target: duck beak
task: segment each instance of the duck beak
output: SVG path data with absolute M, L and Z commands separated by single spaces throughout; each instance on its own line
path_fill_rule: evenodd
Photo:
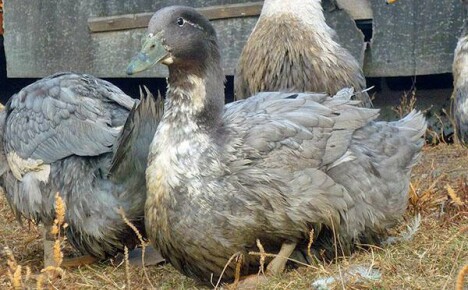
M 158 63 L 170 64 L 172 60 L 169 53 L 163 43 L 162 38 L 162 33 L 159 33 L 155 35 L 150 34 L 145 37 L 142 42 L 142 49 L 138 54 L 133 57 L 130 63 L 127 68 L 127 74 L 130 75 L 143 71 L 147 69 Z
M 398 1 L 399 0 L 386 0 L 386 4 L 392 4 Z

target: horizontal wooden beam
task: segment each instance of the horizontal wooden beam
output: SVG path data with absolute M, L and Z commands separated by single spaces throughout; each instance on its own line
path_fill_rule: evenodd
M 147 27 L 149 21 L 153 14 L 154 13 L 140 13 L 136 14 L 130 14 L 120 15 L 105 17 L 96 17 L 88 19 L 88 27 L 92 33 L 99 32 L 105 32 L 121 30 L 133 29 Z
M 259 16 L 263 5 L 263 1 L 259 1 L 261 2 L 256 2 L 242 3 L 222 5 L 214 6 L 199 8 L 197 10 L 206 17 L 210 20 L 225 19 L 234 18 L 255 16 Z
M 142 28 L 146 28 L 154 12 L 148 13 L 129 14 L 104 17 L 94 17 L 88 19 L 88 27 L 92 33 Z M 210 20 L 224 19 L 255 16 L 261 15 L 260 14 L 263 3 L 263 1 L 259 2 L 255 2 L 221 5 L 207 7 L 197 8 L 198 11 Z

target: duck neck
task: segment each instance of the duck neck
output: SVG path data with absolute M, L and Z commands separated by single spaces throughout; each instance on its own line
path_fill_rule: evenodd
M 174 65 L 169 68 L 168 88 L 163 121 L 178 125 L 186 130 L 188 123 L 197 125 L 194 127 L 199 130 L 211 131 L 217 127 L 220 123 L 224 106 L 224 75 L 221 67 L 216 61 L 207 65 L 182 65 L 178 66 Z
M 299 19 L 309 25 L 314 27 L 314 30 L 319 31 L 323 30 L 328 32 L 330 29 L 326 23 L 325 18 L 321 4 L 321 0 L 291 0 L 287 1 L 281 0 L 265 0 L 260 16 L 260 20 L 268 17 L 275 16 L 279 16 L 285 14 L 293 15 L 295 18 Z
M 180 193 L 185 192 L 182 188 L 188 186 L 185 180 L 189 176 L 199 176 L 201 171 L 200 166 L 200 161 L 206 154 L 207 150 L 213 146 L 215 132 L 221 122 L 222 112 L 224 107 L 223 74 L 221 67 L 215 63 L 211 65 L 182 67 L 172 64 L 169 68 L 168 88 L 163 117 L 160 122 L 150 149 L 148 167 L 146 171 L 146 182 L 149 195 L 149 199 L 153 198 L 157 200 L 156 204 L 164 208 L 169 207 Z M 163 215 L 158 221 L 164 225 L 167 221 Z

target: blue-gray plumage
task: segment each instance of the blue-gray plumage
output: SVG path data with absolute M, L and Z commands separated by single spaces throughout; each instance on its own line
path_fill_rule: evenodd
M 230 257 L 238 253 L 244 254 L 241 273 L 257 273 L 259 264 L 258 257 L 248 255 L 248 251 L 258 251 L 256 241 L 260 240 L 267 252 L 279 252 L 288 257 L 295 247 L 306 247 L 310 230 L 315 229 L 315 246 L 330 248 L 333 227 L 343 248 L 351 248 L 355 242 L 366 242 L 369 236 L 379 236 L 400 219 L 407 206 L 410 172 L 417 161 L 421 151 L 426 124 L 424 116 L 414 111 L 398 122 L 375 122 L 379 110 L 358 107 L 351 89 L 343 89 L 332 98 L 324 94 L 267 92 L 224 106 L 223 74 L 216 34 L 208 20 L 191 8 L 178 6 L 161 9 L 152 17 L 140 55 L 147 57 L 135 57 L 127 70 L 131 73 L 141 71 L 159 62 L 169 67 L 168 90 L 164 113 L 151 145 L 146 173 L 148 194 L 145 209 L 145 222 L 149 237 L 162 253 L 179 271 L 208 283 L 217 279 L 232 280 L 235 274 L 236 262 L 226 265 Z M 282 269 L 276 257 L 269 265 L 269 270 Z
M 452 109 L 455 121 L 456 129 L 459 140 L 463 143 L 468 144 L 468 0 L 462 0 L 465 15 L 463 32 L 459 40 L 455 51 L 455 55 L 453 65 L 454 88 L 453 97 L 453 107 Z
M 138 103 L 109 82 L 85 74 L 60 73 L 40 80 L 24 88 L 10 99 L 1 115 L 1 161 L 0 181 L 5 189 L 7 199 L 17 215 L 50 226 L 55 218 L 54 197 L 58 191 L 66 204 L 66 235 L 71 244 L 82 252 L 100 258 L 111 256 L 123 250 L 124 246 L 133 247 L 138 243 L 137 238 L 116 210 L 122 207 L 126 214 L 142 231 L 143 207 L 146 195 L 144 174 L 149 146 L 159 121 L 160 105 L 150 95 Z

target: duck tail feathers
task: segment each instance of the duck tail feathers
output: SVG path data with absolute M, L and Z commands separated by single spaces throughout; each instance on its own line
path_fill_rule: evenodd
M 427 127 L 427 122 L 425 116 L 419 111 L 413 110 L 401 120 L 395 122 L 395 125 L 411 139 L 411 141 L 421 143 L 421 148 L 424 143 L 424 137 Z
M 412 148 L 414 148 L 412 157 L 407 164 L 408 169 L 414 166 L 419 161 L 421 154 L 421 150 L 425 142 L 425 134 L 427 127 L 427 122 L 425 117 L 420 111 L 412 110 L 409 114 L 402 119 L 392 123 L 399 128 L 400 132 L 408 138 L 408 142 L 413 145 Z
M 156 99 L 145 85 L 143 90 L 140 86 L 140 102 L 133 107 L 127 119 L 117 144 L 112 161 L 111 173 L 115 178 L 124 177 L 128 175 L 138 174 L 141 172 L 143 176 L 146 165 L 149 148 L 163 113 L 163 102 L 159 91 Z

